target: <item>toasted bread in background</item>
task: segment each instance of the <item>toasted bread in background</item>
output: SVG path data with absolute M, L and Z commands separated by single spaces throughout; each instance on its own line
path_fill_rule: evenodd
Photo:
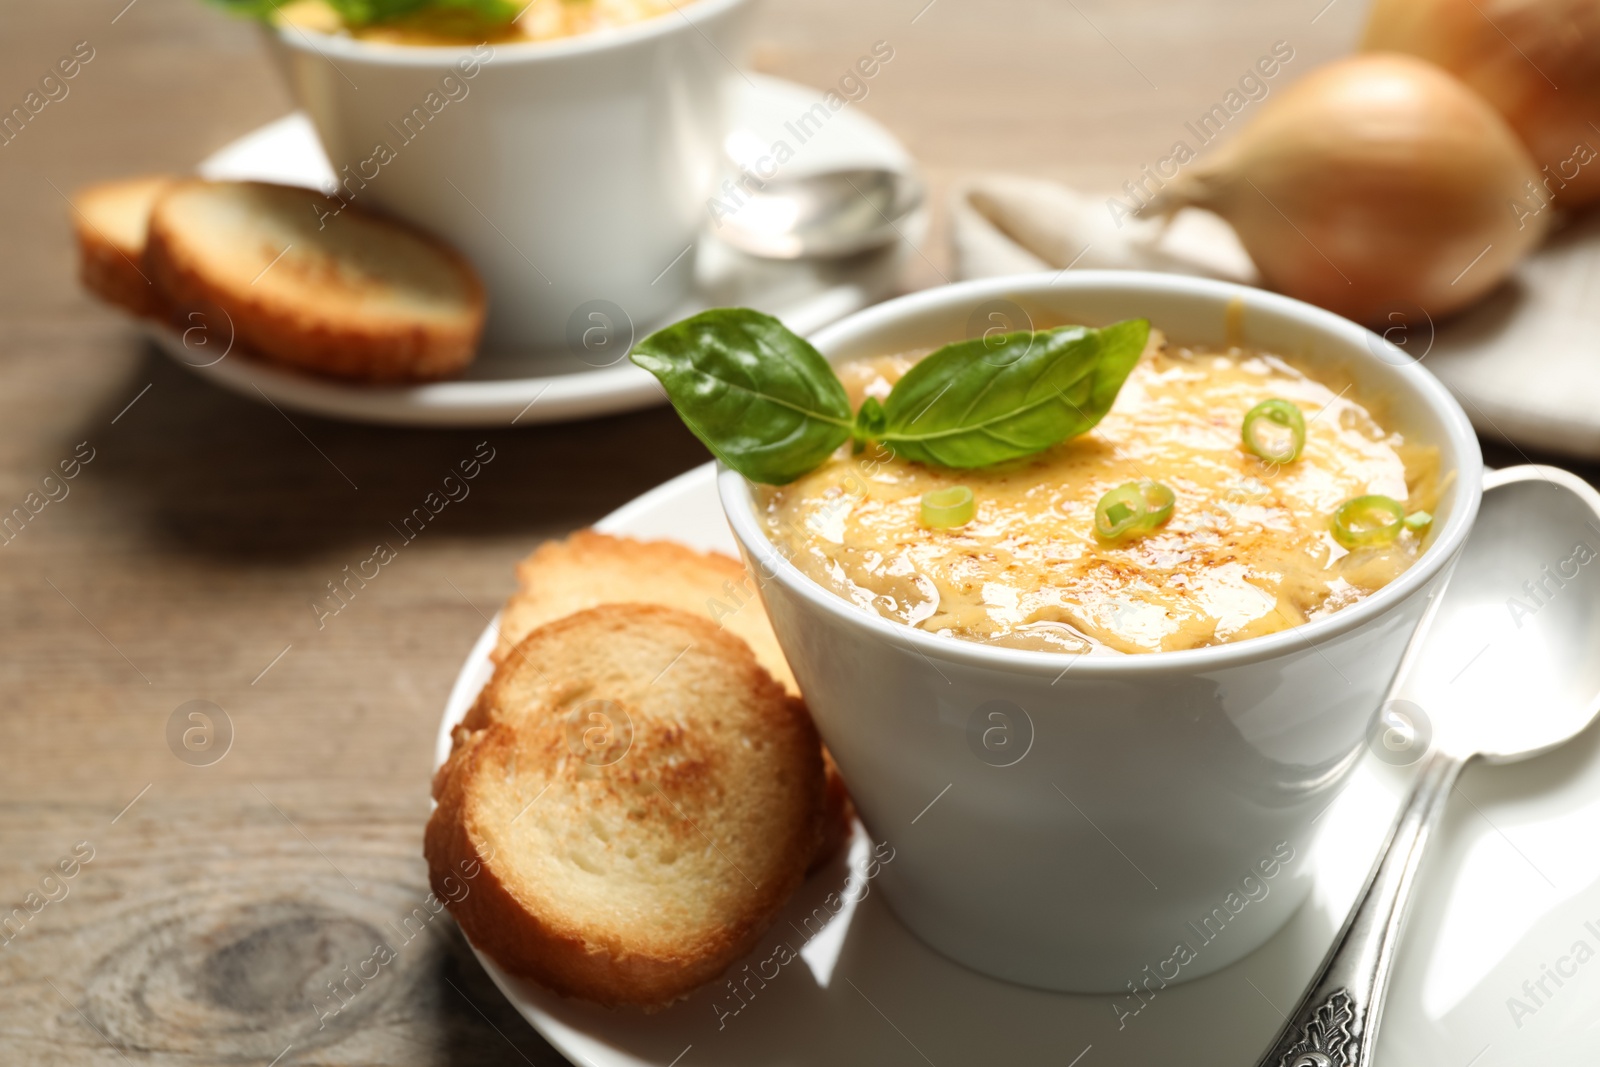
M 447 246 L 398 222 L 348 205 L 332 216 L 329 199 L 312 189 L 253 182 L 218 182 L 188 179 L 173 183 L 153 204 L 143 266 L 176 312 L 221 310 L 228 318 L 238 343 L 258 355 L 325 376 L 376 383 L 430 380 L 455 375 L 473 359 L 485 314 L 485 289 L 467 262 Z
M 535 628 L 571 613 L 605 603 L 628 602 L 659 604 L 698 614 L 744 640 L 762 665 L 795 696 L 800 692 L 771 627 L 752 577 L 741 562 L 719 553 L 697 551 L 671 541 L 644 541 L 582 529 L 563 540 L 544 542 L 517 566 L 518 589 L 507 602 L 500 618 L 498 642 L 490 658 L 502 664 L 513 647 Z M 827 787 L 823 837 L 812 867 L 820 867 L 832 859 L 849 838 L 854 812 L 847 788 L 830 754 L 823 750 Z
M 560 541 L 547 541 L 517 565 L 518 589 L 506 603 L 501 617 L 498 643 L 490 658 L 501 663 L 511 648 L 536 627 L 576 611 L 610 602 L 658 603 L 699 615 L 744 639 L 764 667 L 792 693 L 800 692 L 765 614 L 754 579 L 739 561 L 718 553 L 697 551 L 671 541 L 644 541 L 604 534 L 593 530 L 581 530 Z
M 573 614 L 533 631 L 504 659 L 484 693 L 490 709 L 476 728 L 458 729 L 456 749 L 435 778 L 436 807 L 424 837 L 432 884 L 473 943 L 512 973 L 528 976 L 559 992 L 606 1004 L 664 1005 L 711 979 L 750 948 L 802 879 L 817 846 L 824 790 L 820 743 L 805 709 L 758 664 L 745 643 L 701 617 L 657 605 L 611 604 Z M 463 896 L 458 871 L 478 869 L 482 867 Z
M 147 225 L 154 202 L 176 179 L 170 176 L 150 176 L 101 183 L 81 189 L 72 198 L 74 228 L 79 252 L 79 275 L 82 285 L 101 298 L 142 316 L 161 317 L 166 306 L 160 290 L 141 266 L 146 243 Z

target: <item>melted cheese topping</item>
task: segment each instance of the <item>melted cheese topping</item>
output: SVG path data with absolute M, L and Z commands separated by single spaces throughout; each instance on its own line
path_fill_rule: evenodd
M 1407 511 L 1436 506 L 1438 450 L 1409 444 L 1386 430 L 1347 390 L 1333 390 L 1274 356 L 1247 351 L 1168 348 L 1155 338 L 1108 414 L 1094 430 L 1032 457 L 985 469 L 956 471 L 909 463 L 875 447 L 853 456 L 847 446 L 821 467 L 787 486 L 761 488 L 758 507 L 771 540 L 807 575 L 865 610 L 938 634 L 1011 647 L 1072 652 L 1154 652 L 1226 643 L 1279 631 L 1355 603 L 1400 575 L 1421 553 L 1421 539 L 1409 531 L 1388 546 L 1348 551 L 1330 535 L 1330 514 L 1351 497 L 1376 492 L 1407 503 Z M 1093 534 L 1096 504 L 1105 492 L 1140 478 L 1163 482 L 1177 495 L 1169 523 L 1140 539 L 1106 544 Z M 1306 446 L 1297 462 L 1274 468 L 1243 450 L 1240 438 L 1243 417 L 1256 403 L 1275 396 L 1297 403 L 1307 422 Z M 853 401 L 884 395 L 919 357 L 899 354 L 855 363 L 839 370 Z M 965 484 L 976 494 L 976 517 L 960 529 L 928 529 L 920 523 L 920 498 L 926 491 Z

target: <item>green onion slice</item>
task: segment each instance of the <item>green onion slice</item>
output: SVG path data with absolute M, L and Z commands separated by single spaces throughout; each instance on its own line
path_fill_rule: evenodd
M 1097 504 L 1095 519 L 1095 534 L 1103 540 L 1116 540 L 1129 535 L 1153 530 L 1168 521 L 1173 512 L 1176 497 L 1170 488 L 1159 482 L 1144 480 L 1124 484 L 1106 493 Z
M 1406 528 L 1415 532 L 1419 532 L 1429 527 L 1433 520 L 1432 514 L 1422 509 L 1406 516 L 1403 521 Z
M 1304 446 L 1306 431 L 1303 415 L 1298 406 L 1287 400 L 1274 398 L 1263 401 L 1249 410 L 1242 424 L 1242 438 L 1245 449 L 1269 464 L 1286 464 L 1298 459 Z
M 1344 546 L 1351 548 L 1391 543 L 1400 533 L 1405 521 L 1404 505 L 1392 498 L 1381 495 L 1363 495 L 1345 502 L 1333 514 L 1331 526 L 1335 538 Z
M 923 525 L 932 528 L 951 528 L 965 525 L 973 519 L 975 514 L 975 500 L 971 489 L 963 485 L 926 492 L 921 499 L 921 518 Z

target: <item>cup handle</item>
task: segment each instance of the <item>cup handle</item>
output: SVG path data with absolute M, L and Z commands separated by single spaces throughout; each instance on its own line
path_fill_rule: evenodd
M 1317 972 L 1312 986 L 1297 1006 L 1258 1067 L 1371 1067 L 1388 983 L 1412 891 L 1430 836 L 1443 815 L 1451 790 L 1467 760 L 1438 750 L 1425 761 L 1359 900 Z M 1600 493 L 1576 475 L 1550 466 L 1528 464 L 1487 472 L 1483 481 L 1485 492 L 1511 483 L 1540 480 L 1558 485 L 1582 499 L 1600 519 Z
M 1580 477 L 1567 470 L 1542 464 L 1524 464 L 1515 466 L 1485 471 L 1483 478 L 1483 489 L 1487 491 L 1508 484 L 1525 481 L 1544 481 L 1561 486 L 1582 499 L 1600 517 L 1600 492 Z

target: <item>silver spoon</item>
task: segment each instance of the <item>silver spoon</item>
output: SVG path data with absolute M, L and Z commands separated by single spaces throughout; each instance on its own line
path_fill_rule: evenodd
M 1488 474 L 1482 508 L 1444 595 L 1432 608 L 1421 639 L 1408 650 L 1395 694 L 1380 719 L 1395 747 L 1426 751 L 1415 785 L 1363 894 L 1305 997 L 1266 1056 L 1261 1067 L 1371 1067 L 1392 963 L 1423 854 L 1462 768 L 1473 758 L 1504 764 L 1544 753 L 1583 731 L 1600 707 L 1600 495 L 1580 479 L 1560 469 L 1529 465 Z
M 761 182 L 747 173 L 744 186 L 748 194 L 736 211 L 722 220 L 714 234 L 730 245 L 753 256 L 777 259 L 842 257 L 885 245 L 900 237 L 899 225 L 922 204 L 923 185 L 911 174 L 886 169 L 866 168 L 833 171 Z

